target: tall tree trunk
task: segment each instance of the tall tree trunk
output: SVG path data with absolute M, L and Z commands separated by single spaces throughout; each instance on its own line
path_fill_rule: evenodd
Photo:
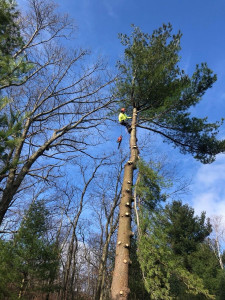
M 130 137 L 130 157 L 129 161 L 125 164 L 124 171 L 124 175 L 122 187 L 122 195 L 120 204 L 120 208 L 119 223 L 117 241 L 116 250 L 115 265 L 114 269 L 112 282 L 111 291 L 112 300 L 123 299 L 127 299 L 130 292 L 128 284 L 128 274 L 129 264 L 131 264 L 130 257 L 130 238 L 133 234 L 131 230 L 131 208 L 133 197 L 132 193 L 133 179 L 133 172 L 136 167 L 136 163 L 138 158 L 138 152 L 136 135 L 137 113 L 137 109 L 133 107 L 132 125 L 131 123 L 132 129 Z

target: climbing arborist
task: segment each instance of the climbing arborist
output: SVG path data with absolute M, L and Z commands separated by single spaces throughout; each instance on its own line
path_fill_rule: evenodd
M 121 108 L 121 111 L 118 118 L 121 125 L 126 126 L 127 129 L 129 133 L 130 133 L 132 129 L 131 128 L 130 124 L 125 120 L 130 119 L 132 118 L 130 117 L 128 117 L 125 113 L 126 109 L 125 111 L 125 108 Z

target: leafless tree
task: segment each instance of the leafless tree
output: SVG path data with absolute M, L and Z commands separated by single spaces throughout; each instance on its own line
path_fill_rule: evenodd
M 210 217 L 210 222 L 212 226 L 213 231 L 211 235 L 211 239 L 208 239 L 208 242 L 216 257 L 217 258 L 220 265 L 221 269 L 224 269 L 223 255 L 223 251 L 222 246 L 224 244 L 225 238 L 225 226 L 224 217 L 221 215 L 212 215 L 214 216 Z
M 16 148 L 12 150 L 9 156 L 10 166 L 9 170 L 1 176 L 0 221 L 0 225 L 6 213 L 13 202 L 17 194 L 21 192 L 22 183 L 30 181 L 30 177 L 44 181 L 48 180 L 49 176 L 55 168 L 63 166 L 80 152 L 90 157 L 97 156 L 91 147 L 98 144 L 107 110 L 113 102 L 113 98 L 110 96 L 109 89 L 114 80 L 107 71 L 106 66 L 102 60 L 95 62 L 90 60 L 88 51 L 82 49 L 68 50 L 68 39 L 72 31 L 72 25 L 67 16 L 61 16 L 56 13 L 54 2 L 43 0 L 29 0 L 29 9 L 21 18 L 21 31 L 25 42 L 23 47 L 16 52 L 15 56 L 24 54 L 34 66 L 26 78 L 25 82 L 1 87 L 2 91 L 11 99 L 10 109 L 19 114 L 22 120 L 22 128 L 19 141 Z
M 64 248 L 66 245 L 66 259 L 65 263 L 63 267 L 63 288 L 62 299 L 70 299 L 68 298 L 74 299 L 74 293 L 76 289 L 75 275 L 76 273 L 76 267 L 78 259 L 78 248 L 79 248 L 77 235 L 79 220 L 83 211 L 84 204 L 87 191 L 90 185 L 95 178 L 96 173 L 102 164 L 100 161 L 100 164 L 96 165 L 90 175 L 86 179 L 87 175 L 85 171 L 86 171 L 83 165 L 80 165 L 80 172 L 83 178 L 83 187 L 80 193 L 80 198 L 77 205 L 76 209 L 69 213 L 68 206 L 65 212 L 65 214 L 69 222 L 69 227 L 67 235 L 68 237 L 64 242 Z M 69 199 L 69 203 L 73 199 Z

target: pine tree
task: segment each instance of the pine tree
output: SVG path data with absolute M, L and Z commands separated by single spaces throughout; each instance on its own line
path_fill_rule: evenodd
M 183 205 L 181 201 L 173 201 L 172 204 L 167 205 L 165 208 L 166 219 L 165 224 L 167 231 L 170 243 L 174 253 L 180 255 L 185 256 L 195 251 L 199 243 L 202 243 L 205 239 L 212 231 L 212 227 L 208 218 L 207 220 L 205 212 L 201 213 L 200 217 L 194 215 L 194 209 L 190 207 L 187 204 Z
M 10 86 L 17 84 L 21 84 L 26 78 L 26 74 L 31 70 L 32 66 L 25 57 L 17 53 L 18 49 L 23 46 L 23 42 L 20 31 L 18 20 L 19 13 L 16 6 L 15 2 L 10 0 L 2 0 L 0 3 L 0 18 L 1 22 L 0 27 L 0 162 L 1 160 L 0 169 L 0 180 L 2 179 L 9 168 L 12 167 L 18 163 L 18 161 L 10 161 L 15 148 L 18 143 L 22 127 L 23 118 L 19 112 L 14 112 L 10 104 L 11 100 L 4 94 L 4 88 Z
M 20 29 L 18 20 L 19 14 L 15 1 L 9 0 L 2 0 L 0 3 L 0 18 L 1 22 L 0 27 L 0 90 L 11 85 L 19 84 L 25 80 L 25 74 L 33 67 L 27 60 L 25 56 L 20 54 L 18 50 L 23 46 L 23 40 L 20 33 Z
M 167 205 L 165 209 L 161 208 L 158 212 L 152 212 L 142 207 L 140 216 L 141 232 L 140 238 L 138 244 L 138 258 L 142 270 L 145 286 L 150 295 L 150 299 L 215 299 L 220 272 L 219 265 L 211 250 L 204 240 L 210 233 L 211 226 L 206 219 L 203 212 L 200 217 L 194 215 L 194 210 L 190 207 L 186 205 L 182 205 L 180 201 L 174 201 L 171 205 Z M 183 225 L 180 223 L 183 219 Z
M 13 241 L 1 242 L 3 244 L 2 253 L 3 264 L 0 264 L 1 271 L 0 273 L 4 275 L 3 285 L 1 285 L 1 295 L 9 293 L 10 297 L 14 297 L 26 299 L 30 299 L 33 295 L 41 293 L 47 293 L 52 291 L 57 288 L 54 284 L 54 280 L 57 275 L 59 264 L 59 251 L 57 245 L 54 241 L 49 241 L 48 232 L 50 225 L 48 220 L 49 216 L 49 212 L 45 206 L 44 201 L 36 201 L 31 204 L 25 215 L 17 234 L 15 236 Z M 9 287 L 12 286 L 11 293 Z
M 216 76 L 208 67 L 206 63 L 196 66 L 196 69 L 192 76 L 188 76 L 178 65 L 180 58 L 178 54 L 180 46 L 181 33 L 176 34 L 172 34 L 172 27 L 169 23 L 154 31 L 152 35 L 142 33 L 139 28 L 135 27 L 131 37 L 124 35 L 120 35 L 121 41 L 125 47 L 125 55 L 124 62 L 119 62 L 118 65 L 122 74 L 117 83 L 117 94 L 121 101 L 121 106 L 126 107 L 128 113 L 132 115 L 130 142 L 130 158 L 124 168 L 124 176 L 120 212 L 115 265 L 112 284 L 112 299 L 114 300 L 120 297 L 127 299 L 129 294 L 128 279 L 128 268 L 130 261 L 129 252 L 131 232 L 131 211 L 133 176 L 134 169 L 136 168 L 139 155 L 137 144 L 137 136 L 136 131 L 137 127 L 143 128 L 161 136 L 166 141 L 179 148 L 182 153 L 190 153 L 197 159 L 205 163 L 210 163 L 215 159 L 215 155 L 223 151 L 225 147 L 225 141 L 219 141 L 216 137 L 220 123 L 208 123 L 206 118 L 200 118 L 192 117 L 189 109 L 199 103 L 205 92 L 210 88 L 216 80 Z

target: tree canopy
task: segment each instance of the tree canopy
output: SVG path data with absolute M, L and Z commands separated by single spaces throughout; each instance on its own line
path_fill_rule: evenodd
M 217 77 L 208 67 L 206 63 L 202 63 L 196 66 L 195 72 L 190 77 L 179 65 L 180 58 L 179 53 L 181 49 L 180 42 L 182 35 L 180 32 L 173 34 L 172 24 L 163 25 L 158 29 L 153 31 L 152 35 L 144 33 L 137 27 L 133 27 L 133 33 L 129 36 L 125 34 L 120 35 L 121 43 L 125 46 L 124 61 L 119 61 L 118 66 L 121 72 L 121 76 L 118 81 L 117 88 L 117 94 L 123 104 L 131 111 L 133 107 L 137 108 L 138 114 L 138 126 L 144 128 L 161 135 L 164 140 L 179 148 L 182 153 L 190 153 L 197 159 L 205 163 L 213 162 L 216 154 L 224 151 L 225 142 L 217 140 L 216 136 L 221 122 L 208 123 L 206 118 L 198 118 L 191 115 L 190 108 L 198 104 L 207 90 L 211 88 Z

